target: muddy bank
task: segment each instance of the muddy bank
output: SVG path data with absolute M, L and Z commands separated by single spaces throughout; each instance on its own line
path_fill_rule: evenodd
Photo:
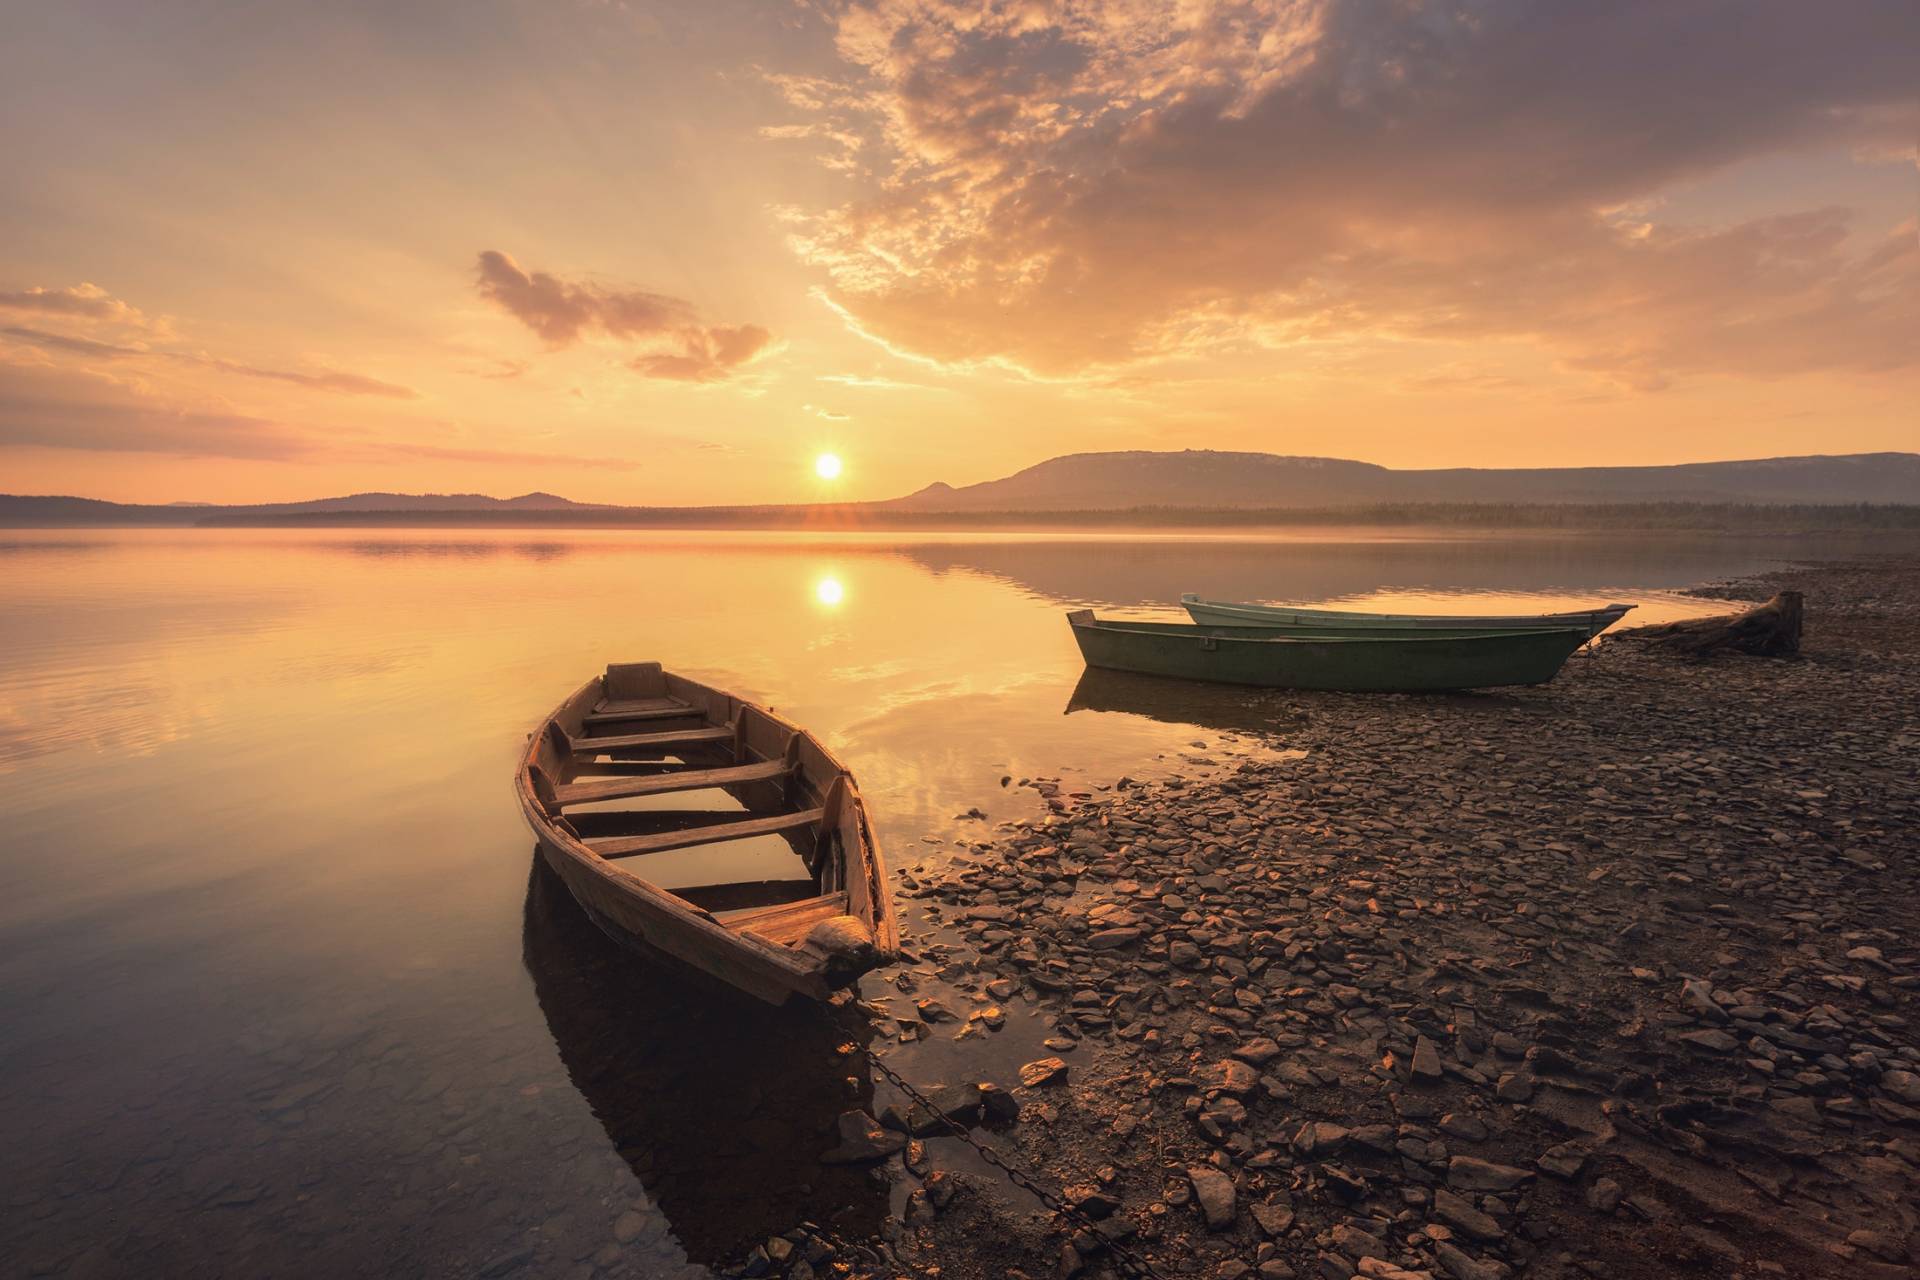
M 1734 601 L 1804 591 L 1809 623 L 1801 660 L 1679 660 L 1626 640 L 1603 644 L 1542 690 L 1448 698 L 1245 694 L 1250 720 L 1270 715 L 1302 758 L 1251 761 L 1213 779 L 1125 784 L 1083 796 L 1042 822 L 1004 825 L 951 872 L 903 886 L 946 925 L 902 985 L 946 979 L 957 1022 L 928 1025 L 930 1037 L 1042 1035 L 1066 1069 L 1014 1092 L 1020 1120 L 985 1139 L 1086 1201 L 1094 1216 L 1167 1275 L 1344 1277 L 1681 1274 L 1908 1276 L 1920 1219 L 1920 954 L 1911 932 L 1920 886 L 1920 788 L 1912 758 L 1920 740 L 1920 560 L 1808 566 L 1707 590 Z M 914 1195 L 889 1232 L 903 1269 L 949 1276 L 1100 1274 L 1113 1264 L 1098 1237 L 1069 1235 L 1027 1196 L 965 1168 Z M 894 991 L 872 1005 L 890 1031 L 917 1017 L 912 996 Z

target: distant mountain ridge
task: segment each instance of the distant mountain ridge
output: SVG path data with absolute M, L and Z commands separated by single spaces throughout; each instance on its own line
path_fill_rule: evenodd
M 1086 453 L 1056 457 L 1000 479 L 959 487 L 937 482 L 903 498 L 865 503 L 664 507 L 580 503 L 542 491 L 502 499 L 485 495 L 364 493 L 300 502 L 227 506 L 189 503 L 158 505 L 120 504 L 78 497 L 0 495 L 0 526 L 377 524 L 386 516 L 398 523 L 568 524 L 779 525 L 831 511 L 836 519 L 882 521 L 892 516 L 923 524 L 945 512 L 977 522 L 1004 516 L 1136 511 L 1237 512 L 1436 506 L 1628 506 L 1639 504 L 1920 505 L 1920 454 L 1891 452 L 1633 467 L 1396 470 L 1360 461 L 1244 452 L 1191 451 Z
M 940 482 L 881 506 L 924 511 L 1081 511 L 1168 508 L 1275 509 L 1393 503 L 1920 503 L 1920 454 L 1898 453 L 1795 457 L 1635 467 L 1396 470 L 1353 460 L 1189 449 L 1181 452 L 1115 452 L 1076 454 L 1053 458 L 1004 478 L 956 488 Z

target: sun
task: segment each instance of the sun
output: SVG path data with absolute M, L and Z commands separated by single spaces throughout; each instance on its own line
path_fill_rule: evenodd
M 829 452 L 818 455 L 814 462 L 814 469 L 818 477 L 827 480 L 837 479 L 842 474 L 843 464 L 838 455 Z
M 840 605 L 845 597 L 845 590 L 843 585 L 836 577 L 828 576 L 820 579 L 815 585 L 815 597 L 819 603 L 830 608 Z

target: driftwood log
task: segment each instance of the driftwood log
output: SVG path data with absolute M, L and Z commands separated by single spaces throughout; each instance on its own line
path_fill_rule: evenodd
M 1703 658 L 1726 650 L 1762 656 L 1794 656 L 1799 652 L 1803 620 L 1803 597 L 1800 592 L 1786 591 L 1741 614 L 1721 615 L 1629 629 L 1617 634 L 1689 656 Z

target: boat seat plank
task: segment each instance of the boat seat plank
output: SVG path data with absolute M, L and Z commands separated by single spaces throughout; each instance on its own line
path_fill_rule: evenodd
M 685 828 L 680 830 L 639 835 L 585 840 L 588 847 L 605 858 L 622 858 L 711 843 L 717 843 L 772 834 L 808 827 L 817 827 L 824 814 L 824 809 L 816 808 L 797 812 L 764 816 L 741 821 Z
M 782 906 L 817 897 L 822 890 L 815 879 L 800 879 L 746 881 L 673 888 L 673 895 L 711 913 L 762 909 L 774 906 Z
M 578 738 L 569 740 L 575 754 L 623 749 L 665 748 L 732 741 L 734 734 L 731 727 L 722 727 Z
M 560 806 L 738 785 L 781 778 L 794 767 L 784 759 L 745 765 L 703 770 L 687 770 L 655 775 L 627 776 L 561 785 L 554 788 L 556 802 Z
M 655 698 L 616 701 L 604 700 L 595 705 L 594 709 L 583 717 L 583 724 L 590 725 L 613 722 L 680 718 L 702 714 L 690 704 L 674 698 Z
M 781 945 L 793 945 L 803 940 L 812 929 L 823 921 L 847 913 L 848 895 L 843 891 L 788 904 L 746 912 L 732 913 L 718 917 L 720 923 L 733 932 L 750 932 L 768 941 Z

